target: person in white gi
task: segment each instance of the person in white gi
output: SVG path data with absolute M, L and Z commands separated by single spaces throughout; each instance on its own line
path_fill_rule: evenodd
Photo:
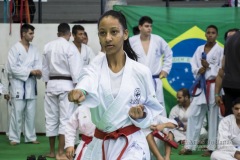
M 0 85 L 0 96 L 3 92 L 3 86 L 1 82 Z
M 43 80 L 46 84 L 46 92 L 44 101 L 44 105 L 46 122 L 46 136 L 49 137 L 50 153 L 45 156 L 50 157 L 56 157 L 56 159 L 68 159 L 64 153 L 65 135 L 65 127 L 68 120 L 74 111 L 74 104 L 69 102 L 67 96 L 69 91 L 73 89 L 75 85 L 78 81 L 80 71 L 82 68 L 82 63 L 80 58 L 78 55 L 78 51 L 75 47 L 71 47 L 72 44 L 69 41 L 71 34 L 70 30 L 70 26 L 66 23 L 61 23 L 58 27 L 58 38 L 46 44 L 44 48 L 43 59 Z M 58 150 L 55 156 L 55 137 L 58 136 L 59 140 Z
M 139 26 L 140 34 L 134 36 L 130 38 L 130 42 L 131 46 L 138 56 L 138 62 L 139 62 L 149 67 L 153 76 L 154 84 L 155 89 L 158 101 L 164 106 L 165 106 L 164 102 L 164 98 L 162 82 L 161 80 L 162 78 L 166 78 L 170 71 L 172 66 L 172 56 L 173 54 L 171 49 L 165 40 L 161 37 L 157 35 L 153 34 L 151 34 L 152 30 L 152 24 L 153 22 L 151 18 L 147 16 L 144 16 L 140 18 L 139 22 Z M 164 117 L 165 115 L 166 117 L 166 109 L 164 114 L 163 112 Z
M 106 53 L 98 55 L 87 67 L 83 69 L 80 80 L 74 90 L 69 93 L 69 100 L 89 107 L 92 115 L 92 120 L 96 127 L 93 140 L 88 146 L 83 158 L 85 160 L 105 160 L 128 159 L 141 160 L 143 159 L 150 160 L 149 148 L 145 136 L 140 128 L 145 128 L 149 127 L 154 117 L 163 111 L 163 107 L 157 100 L 154 89 L 150 70 L 145 66 L 135 61 L 138 57 L 131 48 L 128 39 L 128 33 L 125 16 L 120 12 L 111 10 L 103 14 L 98 23 L 98 32 L 100 43 Z
M 220 125 L 219 123 L 218 138 L 217 150 L 213 152 L 211 156 L 211 160 L 240 160 L 240 98 L 237 98 L 233 103 L 233 108 L 232 106 L 233 114 L 229 115 L 221 120 Z
M 2 89 L 2 94 L 4 95 L 4 99 L 8 102 L 6 103 L 7 107 L 7 113 L 8 111 L 7 118 L 7 124 L 8 124 L 7 126 L 6 135 L 9 136 L 9 129 L 10 123 L 11 111 L 12 109 L 10 95 L 9 90 L 9 86 L 10 86 L 8 74 L 7 69 L 7 65 L 6 63 L 3 69 L 2 68 L 1 80 L 3 88 Z
M 166 133 L 167 139 L 172 140 L 174 139 L 173 135 L 172 130 L 178 126 L 177 122 L 174 120 L 169 119 L 166 117 L 159 115 L 155 117 L 150 127 L 146 129 L 143 129 L 145 135 L 147 139 L 149 146 L 150 149 L 152 153 L 151 156 L 151 160 L 170 160 L 171 150 L 171 146 L 165 142 L 157 138 L 153 137 L 152 132 L 153 131 L 158 130 L 163 136 L 163 132 L 165 135 Z
M 178 118 L 179 120 L 184 126 L 179 125 L 179 127 L 174 130 L 172 130 L 172 132 L 174 136 L 174 140 L 179 143 L 181 144 L 185 144 L 186 139 L 186 135 L 188 116 L 188 111 L 190 104 L 190 95 L 188 89 L 184 88 L 181 88 L 177 93 L 177 100 L 178 104 L 171 109 L 169 116 L 170 119 L 173 119 Z M 207 131 L 205 128 L 207 124 L 207 120 L 206 117 L 205 117 L 201 128 L 199 142 L 205 142 L 205 141 L 207 138 Z
M 88 35 L 86 31 L 84 31 L 84 34 L 82 43 L 86 45 L 88 44 Z
M 79 54 L 77 55 L 81 56 L 82 61 L 83 59 L 83 64 L 84 66 L 89 64 L 91 60 L 95 57 L 95 54 L 91 48 L 85 44 L 83 42 L 85 36 L 84 34 L 85 30 L 84 32 L 84 27 L 80 25 L 74 25 L 72 29 L 72 34 L 74 39 L 73 42 L 74 46 L 76 47 L 79 52 Z
M 221 66 L 223 55 L 223 48 L 219 46 L 216 40 L 218 34 L 218 30 L 216 26 L 212 25 L 207 27 L 205 34 L 207 40 L 206 44 L 199 46 L 195 52 L 192 58 L 190 64 L 191 62 L 192 71 L 195 77 L 197 77 L 204 73 L 206 81 L 206 94 L 202 88 L 197 88 L 196 93 L 197 94 L 201 92 L 199 96 L 193 98 L 189 108 L 189 116 L 187 124 L 187 129 L 186 142 L 184 148 L 178 154 L 191 154 L 192 150 L 195 150 L 199 140 L 199 137 L 205 115 L 208 113 L 208 143 L 207 150 L 202 156 L 210 156 L 212 151 L 216 149 L 217 132 L 219 119 L 219 107 L 216 105 L 215 100 L 214 90 L 215 84 L 215 79 L 217 75 L 218 71 Z M 202 54 L 206 54 L 206 60 L 202 58 Z
M 10 86 L 10 90 L 12 106 L 12 111 L 10 120 L 9 135 L 10 144 L 13 145 L 20 143 L 20 139 L 22 126 L 22 119 L 23 115 L 25 116 L 24 123 L 24 130 L 25 142 L 34 143 L 34 144 L 38 143 L 35 131 L 35 115 L 36 103 L 37 87 L 37 83 L 36 78 L 41 78 L 42 73 L 41 70 L 42 68 L 40 55 L 39 54 L 37 48 L 30 43 L 33 39 L 34 35 L 34 27 L 28 24 L 24 24 L 21 28 L 21 41 L 17 42 L 10 50 L 8 54 L 7 69 L 9 76 Z
M 72 159 L 71 154 L 72 156 L 75 152 L 75 156 L 74 160 L 81 160 L 87 148 L 87 145 L 91 142 L 92 138 L 94 135 L 95 128 L 96 128 L 94 124 L 92 123 L 90 110 L 88 107 L 84 106 L 79 106 L 70 118 L 66 126 L 65 141 L 66 155 L 70 160 Z M 81 135 L 81 140 L 76 150 L 74 150 L 74 144 L 76 137 L 77 130 L 79 130 Z

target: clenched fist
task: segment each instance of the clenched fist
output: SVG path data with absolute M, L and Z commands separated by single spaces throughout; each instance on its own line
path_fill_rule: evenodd
M 68 98 L 70 102 L 73 102 L 78 104 L 83 101 L 85 100 L 85 96 L 83 92 L 84 91 L 82 91 L 78 89 L 75 89 L 71 91 L 68 93 Z
M 132 107 L 130 108 L 129 113 L 130 117 L 134 119 L 138 119 L 143 118 L 146 116 L 144 110 L 144 106 L 142 105 L 138 105 L 134 107 Z

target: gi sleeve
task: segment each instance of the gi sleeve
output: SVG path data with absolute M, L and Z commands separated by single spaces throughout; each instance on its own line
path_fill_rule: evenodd
M 15 46 L 11 48 L 8 54 L 8 63 L 7 61 L 8 66 L 8 70 L 12 76 L 16 79 L 23 81 L 26 81 L 28 78 L 30 74 L 31 70 L 31 68 L 27 68 L 29 67 L 23 65 L 23 59 L 20 58 L 20 54 L 17 52 L 19 52 L 17 48 L 17 46 L 16 48 Z
M 76 137 L 77 129 L 78 129 L 79 119 L 78 120 L 79 109 L 77 109 L 71 116 L 66 126 L 65 133 L 65 148 L 72 146 L 74 146 L 75 141 Z
M 153 122 L 153 118 L 159 115 L 163 112 L 163 107 L 158 101 L 156 97 L 156 95 L 153 84 L 153 80 L 152 79 L 150 70 L 147 67 L 146 70 L 142 70 L 142 72 L 144 72 L 142 79 L 143 79 L 144 86 L 146 93 L 146 99 L 144 103 L 143 102 L 144 108 L 144 112 L 146 112 L 146 117 L 141 119 L 137 119 L 135 120 L 133 119 L 129 116 L 130 119 L 134 125 L 141 128 L 145 128 L 149 127 L 152 123 Z
M 194 75 L 195 78 L 198 74 L 199 69 L 203 66 L 201 65 L 199 65 L 199 61 L 201 61 L 201 57 L 198 56 L 198 54 L 200 51 L 199 52 L 199 47 L 198 47 L 193 56 L 190 62 L 192 68 L 192 72 Z
M 172 61 L 173 53 L 171 49 L 167 43 L 164 39 L 162 39 L 161 44 L 162 48 L 161 46 L 161 52 L 162 52 L 164 56 L 163 59 L 163 63 L 162 70 L 163 70 L 169 74 L 170 71 L 172 67 Z
M 3 94 L 9 94 L 9 79 L 7 69 L 7 65 L 6 63 L 4 69 L 2 69 L 2 75 L 1 80 L 3 87 Z
M 102 66 L 103 61 L 102 58 L 98 58 L 106 55 L 101 55 L 97 56 L 91 63 L 82 69 L 80 76 L 79 81 L 75 89 L 81 89 L 85 90 L 88 94 L 86 97 L 85 101 L 81 102 L 85 105 L 91 108 L 96 107 L 99 105 L 100 101 L 99 101 L 100 99 L 98 95 L 98 88 L 100 73 L 100 69 Z
M 225 118 L 221 120 L 220 125 L 219 123 L 218 138 L 218 150 L 222 151 L 226 151 L 227 152 L 232 156 L 234 157 L 234 155 L 237 150 L 237 148 L 235 148 L 235 147 L 232 143 L 231 137 L 231 133 L 230 126 L 231 126 L 229 117 L 227 117 L 228 119 Z
M 38 70 L 42 71 L 42 59 L 37 49 L 33 50 L 35 51 L 34 55 L 35 54 L 33 66 L 33 70 Z M 39 79 L 42 77 L 40 76 L 35 77 Z
M 44 52 L 42 58 L 42 77 L 44 82 L 48 82 L 49 80 L 49 65 L 47 60 L 47 56 L 46 47 L 45 45 Z

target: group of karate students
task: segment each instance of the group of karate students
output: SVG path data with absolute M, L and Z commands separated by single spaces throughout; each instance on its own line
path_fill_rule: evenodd
M 151 133 L 155 130 L 166 133 L 169 140 L 177 139 L 175 132 L 179 127 L 179 123 L 173 119 L 182 117 L 176 114 L 168 120 L 164 106 L 163 88 L 161 79 L 166 78 L 172 68 L 172 51 L 166 42 L 159 36 L 152 34 L 152 19 L 144 15 L 139 21 L 140 34 L 129 38 L 125 17 L 119 12 L 110 10 L 103 14 L 99 20 L 98 25 L 99 40 L 103 51 L 95 57 L 90 47 L 83 44 L 84 28 L 80 25 L 75 25 L 72 29 L 74 41 L 70 43 L 71 32 L 69 24 L 61 23 L 58 27 L 58 38 L 45 45 L 42 60 L 40 60 L 37 50 L 31 43 L 34 33 L 34 27 L 28 24 L 23 25 L 21 31 L 21 41 L 14 45 L 9 52 L 7 63 L 5 67 L 10 84 L 12 111 L 10 120 L 9 137 L 11 145 L 20 144 L 20 138 L 23 113 L 24 115 L 24 130 L 25 142 L 37 143 L 34 123 L 35 107 L 37 91 L 36 86 L 36 79 L 41 77 L 46 84 L 44 103 L 46 126 L 46 135 L 49 139 L 50 151 L 46 156 L 51 158 L 84 160 L 91 159 L 149 159 L 170 160 L 171 147 L 167 144 L 165 148 L 161 141 L 153 137 Z M 216 42 L 218 31 L 217 26 L 211 25 L 206 28 L 206 44 L 198 47 L 191 61 L 192 70 L 195 76 L 204 75 L 207 83 L 207 93 L 203 92 L 197 97 L 193 98 L 192 102 L 188 104 L 187 126 L 185 122 L 186 136 L 185 145 L 180 154 L 189 154 L 196 149 L 206 113 L 208 112 L 208 152 L 216 150 L 217 140 L 217 134 L 219 119 L 219 107 L 215 104 L 214 87 L 214 81 L 221 66 L 221 60 L 223 56 L 223 50 Z M 75 151 L 74 145 L 80 131 L 81 141 Z M 57 136 L 59 141 L 57 153 L 55 155 L 55 140 Z M 205 60 L 201 57 L 203 52 L 207 55 Z M 196 93 L 201 92 L 201 88 L 197 88 Z M 165 153 L 159 152 L 165 149 Z M 232 114 L 232 119 L 236 118 Z

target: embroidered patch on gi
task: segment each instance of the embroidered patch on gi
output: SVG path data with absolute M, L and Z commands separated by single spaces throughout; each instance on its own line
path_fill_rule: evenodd
M 136 88 L 134 91 L 134 99 L 131 99 L 130 102 L 132 104 L 139 104 L 141 96 L 141 93 L 140 88 Z
M 210 64 L 214 64 L 217 63 L 217 57 L 216 56 L 212 56 L 211 61 L 210 59 Z

